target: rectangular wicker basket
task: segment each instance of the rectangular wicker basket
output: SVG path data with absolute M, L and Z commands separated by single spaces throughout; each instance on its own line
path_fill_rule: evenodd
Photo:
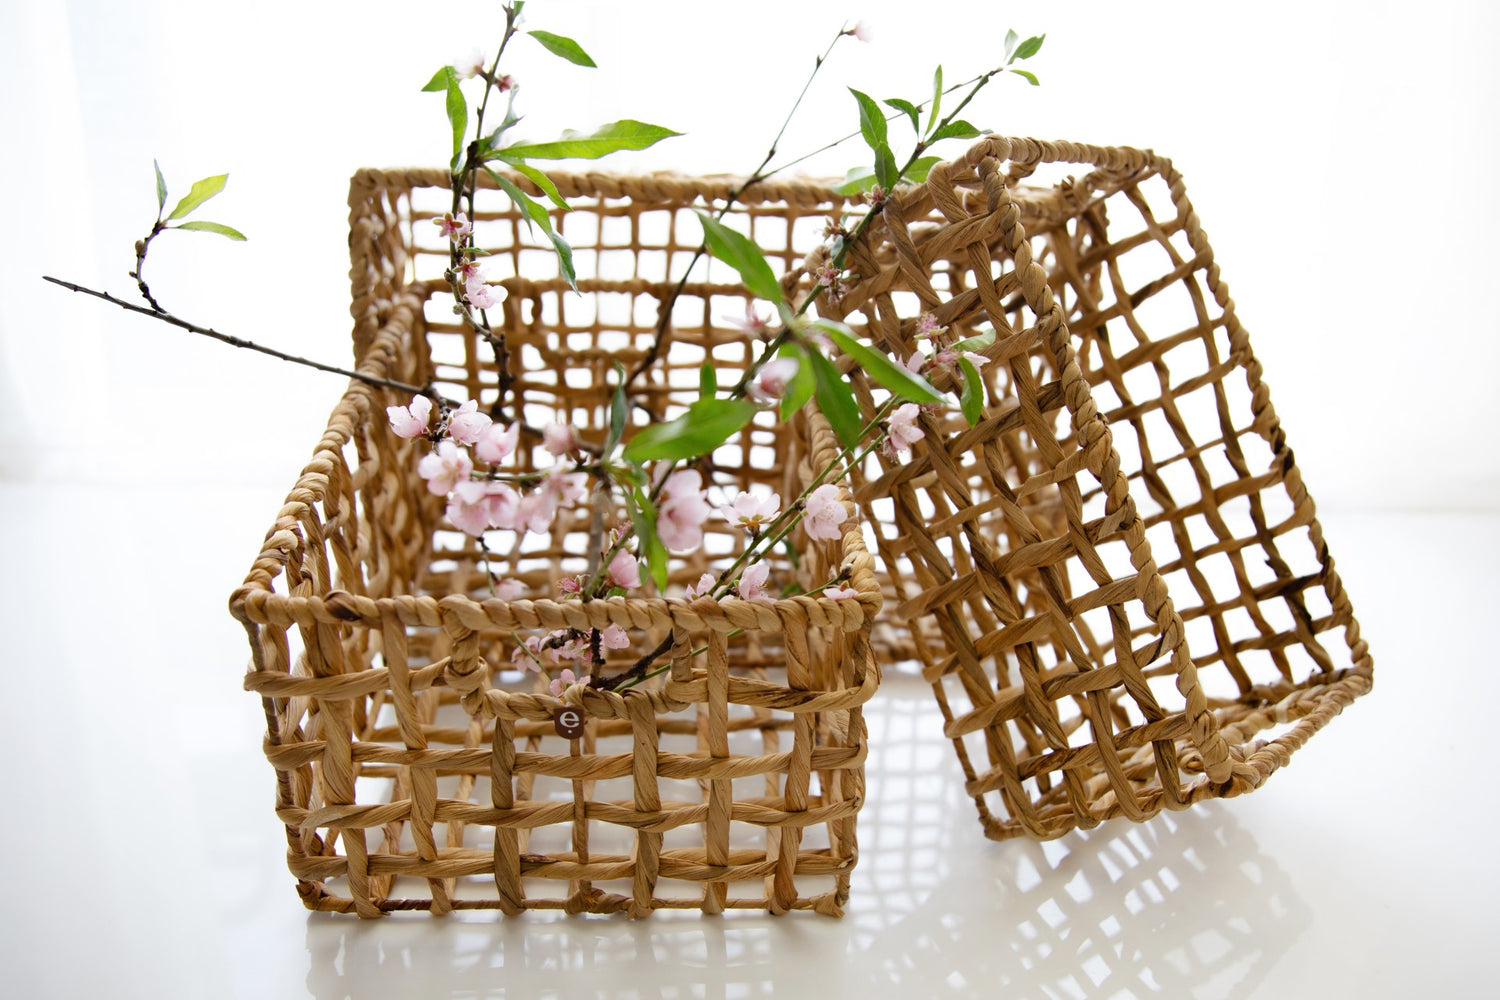
M 443 500 L 428 493 L 414 469 L 427 442 L 398 439 L 385 421 L 394 393 L 352 382 L 231 606 L 248 631 L 254 661 L 245 686 L 262 697 L 290 868 L 307 907 L 376 916 L 391 910 L 532 909 L 649 914 L 658 908 L 798 910 L 840 915 L 857 858 L 856 815 L 863 800 L 864 704 L 880 679 L 868 637 L 881 598 L 851 497 L 841 540 L 812 541 L 798 531 L 772 562 L 772 583 L 811 590 L 843 571 L 859 597 L 792 596 L 770 602 L 681 598 L 682 587 L 741 553 L 745 533 L 711 525 L 702 551 L 675 561 L 666 596 L 563 601 L 557 583 L 585 570 L 591 514 L 581 509 L 559 519 L 550 535 L 490 532 L 486 552 L 443 520 Z M 517 411 L 534 427 L 565 419 L 597 444 L 607 426 L 613 362 L 631 366 L 647 355 L 671 259 L 685 248 L 675 235 L 681 205 L 723 196 L 724 185 L 659 179 L 660 195 L 624 199 L 581 178 L 558 178 L 577 207 L 563 221 L 575 249 L 581 295 L 558 280 L 506 280 L 503 311 Z M 357 358 L 363 373 L 421 384 L 489 406 L 497 386 L 494 358 L 453 315 L 443 251 L 430 220 L 447 197 L 445 173 L 360 173 L 351 192 Z M 552 723 L 561 702 L 512 665 L 511 653 L 523 639 L 558 628 L 599 628 L 621 624 L 632 640 L 610 663 L 625 667 L 669 637 L 668 673 L 622 692 L 571 689 L 563 695 L 589 719 L 583 737 L 564 740 Z M 744 314 L 746 292 L 735 284 L 690 285 L 676 305 L 675 340 L 643 380 L 650 419 L 670 418 L 698 396 L 698 366 L 711 355 L 722 371 L 749 363 L 751 342 L 719 318 Z M 713 454 L 705 479 L 736 490 L 765 485 L 790 499 L 839 449 L 816 413 L 779 426 L 765 414 Z M 477 240 L 515 272 L 556 273 L 505 200 L 487 188 L 475 214 Z M 527 599 L 497 600 L 490 591 L 494 578 L 523 583 Z M 783 205 L 763 215 L 791 233 Z M 540 442 L 524 440 L 519 453 L 533 460 Z
M 1055 837 L 1118 815 L 1134 819 L 1255 788 L 1371 683 L 1371 659 L 1249 343 L 1182 182 L 1169 160 L 1140 150 L 993 137 L 976 143 L 962 159 L 934 166 L 924 184 L 896 191 L 850 258 L 854 277 L 843 295 L 818 304 L 900 359 L 930 347 L 918 334 L 936 324 L 952 341 L 989 332 L 983 409 L 973 427 L 954 410 L 923 414 L 924 437 L 906 463 L 885 460 L 858 485 L 890 596 L 887 617 L 937 629 L 912 645 L 938 700 L 988 836 Z

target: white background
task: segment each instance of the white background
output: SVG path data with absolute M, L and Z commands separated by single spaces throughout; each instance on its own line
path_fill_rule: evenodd
M 1084 995 L 1317 996 L 1357 983 L 1365 995 L 1464 992 L 1480 968 L 1497 866 L 1475 831 L 1492 822 L 1478 709 L 1495 681 L 1478 650 L 1497 590 L 1482 566 L 1496 554 L 1495 311 L 1496 8 L 1482 4 L 1187 3 L 905 4 L 534 2 L 529 24 L 576 36 L 602 68 L 579 70 L 524 44 L 513 62 L 529 137 L 635 116 L 688 134 L 606 163 L 611 170 L 738 171 L 756 164 L 812 61 L 844 18 L 867 20 L 875 42 L 840 44 L 781 149 L 805 152 L 857 124 L 847 84 L 880 96 L 924 97 L 936 62 L 956 81 L 994 65 L 1006 28 L 1049 34 L 1034 68 L 1044 86 L 998 79 L 966 117 L 995 132 L 1153 147 L 1176 161 L 1215 248 L 1376 655 L 1379 684 L 1257 795 L 1137 829 L 1123 825 L 1048 846 L 984 844 L 938 762 L 931 782 L 901 783 L 901 764 L 875 761 L 854 910 L 845 922 L 385 922 L 378 928 L 302 914 L 281 865 L 254 700 L 238 691 L 244 639 L 223 608 L 343 385 L 207 342 L 42 284 L 43 272 L 130 294 L 131 246 L 154 218 L 153 156 L 177 197 L 195 177 L 229 171 L 229 189 L 198 214 L 244 229 L 249 243 L 172 233 L 153 248 L 149 277 L 165 305 L 184 316 L 297 353 L 340 361 L 348 357 L 345 185 L 356 167 L 440 164 L 447 139 L 439 96 L 417 92 L 434 69 L 498 38 L 498 4 L 252 3 L 10 1 L 0 6 L 0 191 L 6 192 L 7 237 L 0 246 L 0 531 L 8 568 L 0 594 L 11 684 L 0 710 L 12 748 L 10 818 L 0 833 L 5 965 L 31 995 L 379 995 L 570 995 L 570 986 L 649 997 L 829 993 Z M 872 723 L 896 734 L 927 702 L 897 683 Z M 1154 890 L 1108 874 L 1119 850 L 1133 851 Z M 809 166 L 839 175 L 859 154 L 852 145 Z M 901 837 L 924 822 L 939 832 L 917 853 Z

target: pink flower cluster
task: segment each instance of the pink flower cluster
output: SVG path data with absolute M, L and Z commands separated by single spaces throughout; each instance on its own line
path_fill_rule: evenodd
M 919 317 L 916 329 L 917 336 L 928 340 L 934 350 L 930 355 L 917 351 L 904 361 L 904 366 L 914 374 L 922 374 L 939 369 L 956 370 L 960 359 L 967 360 L 977 368 L 982 368 L 990 360 L 982 354 L 970 351 L 960 351 L 949 345 L 948 327 L 939 325 L 933 313 L 924 313 Z
M 432 402 L 419 394 L 407 407 L 388 406 L 388 417 L 393 431 L 404 439 L 431 436 L 438 440 L 433 450 L 419 460 L 417 470 L 432 494 L 449 498 L 446 511 L 449 522 L 475 538 L 492 529 L 547 533 L 561 508 L 574 505 L 587 494 L 587 475 L 561 459 L 527 489 L 519 489 L 495 477 L 476 475 L 475 459 L 496 468 L 516 453 L 520 424 L 497 424 L 471 400 L 448 413 L 436 429 L 430 427 Z M 570 428 L 564 434 L 549 428 L 548 450 L 559 456 L 570 453 L 575 446 Z

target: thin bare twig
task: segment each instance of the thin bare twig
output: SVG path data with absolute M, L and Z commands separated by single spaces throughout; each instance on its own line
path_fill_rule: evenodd
M 376 387 L 425 396 L 443 405 L 457 407 L 459 403 L 441 396 L 430 386 L 419 386 L 397 380 L 375 376 L 293 355 L 181 319 L 159 308 L 153 309 L 122 300 L 108 293 L 83 286 L 54 277 L 44 275 L 43 279 L 72 291 L 96 297 L 130 312 L 141 314 L 187 331 L 211 338 L 234 347 L 250 350 L 287 362 L 346 377 Z

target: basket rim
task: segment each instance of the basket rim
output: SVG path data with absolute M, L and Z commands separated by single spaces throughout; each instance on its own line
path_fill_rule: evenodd
M 390 392 L 353 379 L 334 407 L 316 450 L 299 475 L 244 582 L 230 595 L 229 612 L 248 627 L 264 624 L 277 626 L 359 624 L 377 627 L 387 622 L 438 626 L 448 617 L 470 628 L 603 628 L 614 623 L 629 628 L 677 627 L 696 630 L 780 632 L 787 628 L 832 627 L 845 632 L 856 631 L 875 618 L 884 600 L 863 535 L 862 520 L 846 478 L 834 481 L 847 514 L 838 543 L 843 554 L 837 564 L 848 573 L 848 585 L 859 593 L 854 598 L 839 600 L 822 596 L 797 596 L 764 601 L 735 598 L 621 597 L 584 601 L 475 599 L 466 595 L 401 595 L 373 598 L 333 588 L 320 595 L 296 596 L 274 593 L 272 582 L 283 574 L 291 553 L 305 544 L 297 515 L 328 498 L 329 468 L 338 466 L 358 424 L 369 420 L 381 404 L 376 395 Z M 413 308 L 411 296 L 381 330 L 358 370 L 365 374 L 386 378 L 403 342 L 406 325 L 400 311 Z M 837 455 L 839 447 L 825 419 L 810 405 L 802 412 L 810 424 L 813 454 Z
M 1076 163 L 1118 173 L 1169 166 L 1170 161 L 1150 149 L 1124 145 L 1104 145 L 993 134 L 982 136 L 958 155 L 940 162 L 949 170 L 975 167 L 984 158 L 1025 165 Z M 641 172 L 586 170 L 548 170 L 547 176 L 564 196 L 593 196 L 649 203 L 680 204 L 684 196 L 700 195 L 721 201 L 746 180 L 746 175 L 733 173 L 692 174 L 671 170 Z M 836 204 L 863 201 L 862 193 L 844 194 L 836 190 L 842 179 L 795 175 L 766 178 L 741 193 L 735 200 L 748 206 L 777 201 Z M 448 188 L 451 184 L 451 172 L 442 167 L 361 167 L 350 177 L 351 195 L 365 188 Z M 544 194 L 529 178 L 508 169 L 500 171 L 530 195 Z M 488 175 L 475 178 L 478 188 L 498 189 L 496 182 Z M 910 186 L 913 193 L 925 189 L 931 180 Z

